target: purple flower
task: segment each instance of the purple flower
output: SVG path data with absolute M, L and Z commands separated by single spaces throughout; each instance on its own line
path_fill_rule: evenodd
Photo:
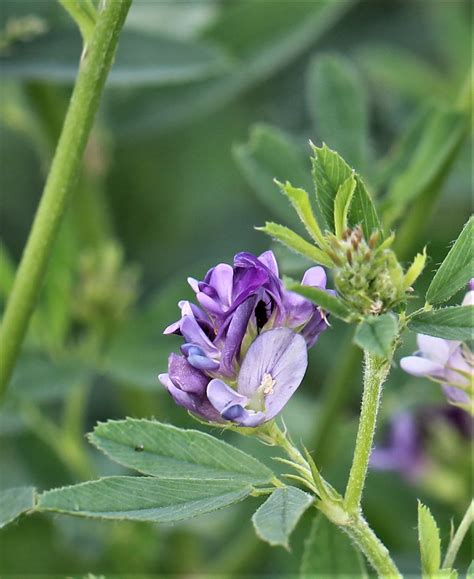
M 167 327 L 164 333 L 181 335 L 185 342 L 181 347 L 182 356 L 170 355 L 168 374 L 163 374 L 158 377 L 178 404 L 207 420 L 216 422 L 231 421 L 241 425 L 254 426 L 274 417 L 284 406 L 301 382 L 307 366 L 307 349 L 315 343 L 321 333 L 328 327 L 326 315 L 314 304 L 302 297 L 285 289 L 279 275 L 277 262 L 272 252 L 268 251 L 257 257 L 249 253 L 238 253 L 234 259 L 234 265 L 220 264 L 210 270 L 202 281 L 188 278 L 199 305 L 185 301 L 179 302 L 181 319 Z M 326 275 L 322 267 L 312 267 L 304 275 L 301 283 L 325 289 Z
M 403 370 L 412 375 L 419 377 L 426 377 L 441 383 L 444 393 L 450 402 L 472 412 L 472 388 L 474 358 L 472 353 L 467 345 L 461 342 L 419 334 L 417 336 L 418 351 L 412 355 L 401 359 L 400 365 Z M 474 292 L 471 288 L 463 300 L 463 305 L 471 305 L 474 301 Z M 474 287 L 474 278 L 469 283 L 470 288 Z
M 391 420 L 385 442 L 381 445 L 374 448 L 370 462 L 371 466 L 378 470 L 396 471 L 408 480 L 414 481 L 419 479 L 429 469 L 430 461 L 430 450 L 434 433 L 437 427 L 441 424 L 456 432 L 462 439 L 471 439 L 473 432 L 473 424 L 469 416 L 460 409 L 450 406 L 425 406 L 413 412 L 403 411 L 396 414 Z

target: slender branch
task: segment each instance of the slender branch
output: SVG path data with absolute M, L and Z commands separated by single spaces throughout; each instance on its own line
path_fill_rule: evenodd
M 16 277 L 0 330 L 0 358 L 2 362 L 0 369 L 0 400 L 4 395 L 23 341 L 46 271 L 48 262 L 79 168 L 83 154 L 109 70 L 112 64 L 121 30 L 132 0 L 109 0 L 101 13 L 82 59 L 76 83 L 64 124 L 44 190 Z
M 392 361 L 365 352 L 364 388 L 361 412 L 353 460 L 345 495 L 345 506 L 348 512 L 355 513 L 360 512 L 360 505 L 366 478 L 370 456 L 372 448 L 381 393 L 382 385 L 386 378 Z
M 468 507 L 464 516 L 459 526 L 448 547 L 442 566 L 443 569 L 448 569 L 452 568 L 460 547 L 470 527 L 474 522 L 474 499 Z

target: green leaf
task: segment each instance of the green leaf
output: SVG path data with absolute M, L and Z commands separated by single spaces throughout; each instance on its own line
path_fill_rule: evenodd
M 410 329 L 416 332 L 450 340 L 458 340 L 465 341 L 473 339 L 474 306 L 471 305 L 467 306 L 455 306 L 421 313 L 412 317 L 408 325 Z
M 208 44 L 177 40 L 156 33 L 152 34 L 138 33 L 132 30 L 125 30 L 121 36 L 116 59 L 108 80 L 109 85 L 122 87 L 152 85 L 166 85 L 187 82 L 221 74 L 230 67 L 228 59 L 217 47 Z M 17 80 L 35 80 L 65 83 L 73 83 L 76 76 L 82 48 L 79 36 L 69 31 L 53 31 L 28 43 L 16 43 L 5 57 L 1 59 L 3 76 Z
M 420 548 L 421 562 L 423 577 L 432 578 L 437 576 L 441 563 L 441 545 L 439 531 L 436 522 L 429 509 L 418 500 L 418 531 Z
M 460 289 L 468 283 L 474 272 L 473 246 L 474 232 L 474 217 L 471 217 L 464 227 L 458 238 L 434 276 L 428 289 L 426 296 L 427 302 L 431 304 L 438 304 L 446 301 Z
M 383 204 L 384 222 L 388 226 L 401 216 L 407 207 L 427 190 L 435 186 L 436 182 L 443 177 L 453 160 L 467 132 L 469 125 L 467 115 L 453 110 L 439 109 L 428 115 L 423 129 L 419 135 L 419 140 L 415 148 L 413 142 L 409 142 L 412 150 L 407 166 L 396 174 L 390 185 L 389 190 Z
M 44 511 L 53 511 L 80 516 L 108 519 L 125 519 L 168 523 L 183 520 L 214 511 L 242 500 L 250 494 L 252 487 L 241 482 L 226 480 L 203 480 L 159 479 L 152 477 L 137 477 L 113 476 L 80 484 L 44 492 L 38 498 L 38 509 Z
M 339 56 L 325 55 L 314 59 L 310 65 L 307 86 L 307 97 L 309 108 L 315 127 L 315 133 L 319 141 L 326 142 L 354 167 L 359 171 L 364 174 L 368 164 L 369 152 L 368 123 L 368 109 L 367 96 L 362 83 L 356 71 L 349 61 Z
M 350 310 L 336 297 L 327 291 L 314 287 L 299 284 L 298 282 L 291 281 L 287 285 L 288 289 L 303 296 L 319 306 L 326 311 L 345 321 L 347 321 L 350 317 Z
M 0 529 L 4 527 L 9 523 L 13 521 L 22 514 L 34 508 L 35 504 L 36 493 L 34 487 L 17 487 L 0 491 Z
M 89 436 L 89 440 L 113 460 L 127 467 L 148 475 L 163 478 L 188 479 L 225 479 L 252 484 L 262 484 L 270 482 L 274 475 L 270 469 L 251 456 L 205 433 L 194 430 L 185 430 L 151 420 L 126 418 L 126 420 L 114 421 L 99 424 Z
M 407 289 L 411 287 L 421 274 L 425 266 L 427 256 L 426 253 L 426 248 L 424 248 L 422 253 L 418 253 L 409 267 L 404 276 L 404 284 Z
M 474 579 L 474 560 L 472 560 L 467 570 L 466 575 L 466 579 Z
M 304 188 L 309 188 L 311 184 L 309 169 L 303 154 L 289 136 L 275 128 L 263 125 L 256 125 L 252 129 L 248 143 L 235 146 L 233 150 L 234 156 L 244 176 L 257 195 L 260 200 L 271 212 L 290 225 L 296 226 L 298 222 L 295 215 L 290 209 L 286 200 L 280 195 L 274 183 L 274 179 L 282 181 L 288 180 Z
M 340 186 L 354 173 L 349 166 L 339 155 L 323 144 L 321 148 L 313 147 L 314 154 L 313 163 L 313 176 L 318 204 L 328 229 L 334 231 L 335 227 L 334 220 L 334 205 L 336 196 Z M 356 188 L 353 194 L 348 217 L 348 223 L 351 227 L 361 224 L 366 238 L 369 238 L 374 229 L 380 229 L 380 225 L 375 208 L 369 195 L 359 176 L 355 175 L 356 183 Z
M 354 579 L 358 577 L 368 577 L 363 560 L 352 546 L 348 538 L 341 530 L 331 523 L 322 514 L 316 514 L 309 535 L 305 542 L 304 551 L 301 566 L 300 579 L 330 578 L 335 579 Z
M 283 193 L 287 196 L 312 239 L 322 248 L 325 246 L 325 241 L 312 208 L 308 193 L 303 189 L 294 187 L 287 181 L 285 185 L 281 183 L 277 182 Z
M 278 241 L 290 249 L 298 253 L 316 263 L 330 267 L 332 266 L 332 261 L 323 251 L 307 241 L 290 229 L 284 226 L 271 222 L 267 222 L 264 227 L 257 227 L 256 229 L 266 233 L 275 240 Z
M 279 488 L 273 492 L 270 496 L 257 510 L 252 517 L 252 521 L 256 532 L 259 537 L 273 546 L 282 546 L 289 549 L 289 537 L 303 514 L 313 502 L 314 498 L 310 495 L 294 487 L 289 486 L 284 488 Z
M 396 315 L 389 313 L 378 316 L 374 316 L 368 317 L 358 324 L 354 337 L 354 342 L 363 349 L 382 357 L 389 357 L 393 346 L 393 341 L 397 334 L 398 326 Z
M 351 175 L 339 188 L 334 201 L 334 213 L 335 233 L 338 238 L 341 238 L 343 232 L 347 229 L 348 223 L 348 215 L 349 209 L 356 186 L 356 179 Z

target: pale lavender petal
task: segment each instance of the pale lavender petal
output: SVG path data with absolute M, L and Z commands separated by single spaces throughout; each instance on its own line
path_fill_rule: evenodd
M 217 315 L 221 315 L 224 313 L 224 309 L 221 303 L 217 300 L 211 297 L 203 292 L 197 292 L 196 297 L 202 307 L 212 314 Z
M 169 377 L 175 385 L 185 392 L 191 392 L 203 396 L 205 392 L 209 379 L 201 372 L 192 366 L 184 356 L 179 356 L 173 353 L 169 357 L 168 372 Z
M 303 276 L 301 284 L 303 285 L 322 288 L 326 288 L 327 278 L 326 273 L 323 267 L 319 266 L 315 266 L 307 270 Z
M 265 416 L 267 421 L 280 412 L 301 383 L 307 367 L 307 350 L 304 338 L 300 335 L 293 332 L 287 328 L 277 328 L 262 333 L 251 345 L 242 364 L 238 379 L 238 392 L 249 398 L 253 396 L 261 385 L 265 375 L 269 374 L 274 383 L 273 387 L 265 397 Z
M 253 411 L 244 409 L 241 415 L 235 420 L 239 425 L 247 427 L 254 427 L 260 425 L 268 419 L 265 413 L 260 411 L 258 412 Z
M 198 287 L 199 282 L 195 278 L 189 277 L 187 279 L 188 283 L 196 294 L 199 290 L 199 285 Z
M 179 320 L 175 322 L 166 327 L 162 334 L 166 335 L 175 334 L 179 334 L 180 330 L 181 320 Z
M 207 397 L 215 409 L 221 413 L 226 409 L 234 405 L 244 406 L 248 401 L 248 399 L 237 392 L 220 379 L 212 379 L 207 386 Z
M 211 355 L 215 355 L 219 352 L 206 335 L 194 317 L 187 315 L 182 318 L 180 328 L 182 334 L 186 341 L 197 345 L 203 349 L 206 354 Z
M 468 284 L 468 286 L 469 290 L 474 291 L 474 278 L 471 278 L 471 279 Z
M 217 292 L 218 296 L 223 304 L 230 305 L 231 301 L 233 282 L 233 269 L 230 265 L 221 263 L 213 268 L 208 282 Z
M 219 362 L 215 361 L 208 357 L 194 354 L 188 357 L 188 361 L 190 365 L 199 370 L 212 372 L 219 368 Z
M 445 376 L 447 382 L 457 383 L 463 385 L 467 385 L 471 382 L 468 376 L 472 375 L 473 370 L 472 366 L 468 363 L 463 354 L 462 347 L 458 346 L 451 355 L 447 363 Z
M 472 286 L 471 289 L 465 296 L 462 303 L 463 306 L 467 306 L 474 305 L 474 292 L 472 288 Z M 470 286 L 471 286 L 472 282 L 472 280 L 471 279 Z
M 418 346 L 424 358 L 426 358 L 441 365 L 445 365 L 449 357 L 450 351 L 450 342 L 444 339 L 426 335 L 418 334 L 417 339 Z
M 410 356 L 400 359 L 400 367 L 406 372 L 417 377 L 428 376 L 444 379 L 445 369 L 443 365 L 419 356 Z
M 278 264 L 275 257 L 274 253 L 270 250 L 269 250 L 259 255 L 258 260 L 262 263 L 277 277 L 279 277 L 279 271 Z
M 240 353 L 241 344 L 247 328 L 249 320 L 254 308 L 257 296 L 250 297 L 235 310 L 227 330 L 225 343 L 221 358 L 221 371 L 227 374 L 232 374 L 234 361 Z
M 443 384 L 442 387 L 444 393 L 450 402 L 466 404 L 471 403 L 471 400 L 467 392 L 454 386 L 446 384 Z

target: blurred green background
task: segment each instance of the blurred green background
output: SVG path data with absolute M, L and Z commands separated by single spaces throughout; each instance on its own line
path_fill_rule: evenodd
M 361 173 L 383 212 L 387 226 L 399 229 L 398 252 L 406 262 L 427 243 L 430 262 L 416 290 L 419 295 L 469 215 L 472 201 L 472 147 L 470 114 L 466 112 L 465 82 L 471 80 L 472 3 L 456 0 L 302 1 L 226 0 L 167 1 L 134 0 L 75 192 L 5 406 L 0 415 L 0 488 L 30 484 L 44 489 L 122 470 L 88 446 L 83 436 L 99 420 L 129 416 L 151 416 L 180 426 L 195 426 L 185 412 L 175 406 L 156 379 L 177 342 L 161 335 L 163 328 L 178 317 L 177 300 L 191 298 L 186 276 L 202 277 L 209 267 L 243 250 L 257 253 L 269 248 L 269 240 L 253 229 L 268 219 L 294 226 L 295 218 L 271 180 L 275 177 L 312 190 L 308 140 L 336 149 Z M 144 524 L 97 522 L 57 516 L 31 515 L 0 531 L 0 574 L 7 575 L 159 574 L 239 576 L 297 574 L 309 515 L 293 536 L 291 553 L 271 548 L 256 539 L 249 519 L 259 500 L 253 499 L 206 517 L 170 527 Z M 81 52 L 80 36 L 69 17 L 54 0 L 4 0 L 0 7 L 1 122 L 0 305 L 3 309 L 40 195 L 65 111 Z M 360 393 L 360 355 L 348 345 L 348 330 L 336 321 L 312 351 L 308 376 L 283 416 L 295 440 L 303 439 L 333 485 L 342 490 L 350 465 Z M 441 524 L 444 541 L 449 538 L 449 521 L 462 515 L 472 489 L 469 446 L 452 434 L 444 450 L 435 440 L 429 470 L 423 479 L 413 483 L 391 473 L 371 472 L 365 496 L 367 517 L 406 573 L 417 573 L 416 497 L 429 504 Z M 408 377 L 396 367 L 385 390 L 380 434 L 393 411 L 444 402 L 436 385 Z M 283 272 L 297 277 L 308 264 L 276 247 Z M 234 443 L 269 461 L 272 451 L 234 435 Z M 414 350 L 414 336 L 406 336 L 403 352 Z M 461 568 L 468 566 L 469 547 L 461 553 Z

